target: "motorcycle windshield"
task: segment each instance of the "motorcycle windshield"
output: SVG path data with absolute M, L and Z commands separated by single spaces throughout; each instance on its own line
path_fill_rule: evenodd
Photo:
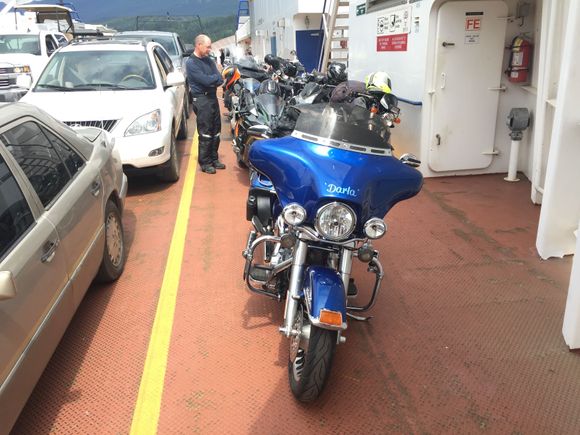
M 282 207 L 294 202 L 301 204 L 307 211 L 307 224 L 313 224 L 318 210 L 324 204 L 335 201 L 348 203 L 357 213 L 357 234 L 361 235 L 364 223 L 372 217 L 383 217 L 398 202 L 416 195 L 422 187 L 422 176 L 420 172 L 402 163 L 392 155 L 388 128 L 378 117 L 359 107 L 341 104 L 297 106 L 301 112 L 292 136 L 255 142 L 249 152 L 250 163 L 258 171 L 270 179 L 276 191 Z
M 299 95 L 303 98 L 307 98 L 311 96 L 320 91 L 321 87 L 318 83 L 310 82 L 306 84 L 302 90 Z
M 390 136 L 390 129 L 382 119 L 365 108 L 350 104 L 330 103 L 332 104 L 319 104 L 299 106 L 300 114 L 294 131 L 306 135 L 310 138 L 314 137 L 319 143 L 330 143 L 335 142 L 340 143 L 344 146 L 354 146 L 354 150 L 363 147 L 371 147 L 376 154 L 390 154 L 392 147 L 389 142 Z
M 259 115 L 264 118 L 269 125 L 274 119 L 279 119 L 281 115 L 284 108 L 284 100 L 280 97 L 275 95 L 269 94 L 261 94 L 255 97 L 256 110 L 257 110 Z
M 257 79 L 253 78 L 245 78 L 241 80 L 241 82 L 243 87 L 248 90 L 253 94 L 255 94 L 260 85 L 260 83 Z

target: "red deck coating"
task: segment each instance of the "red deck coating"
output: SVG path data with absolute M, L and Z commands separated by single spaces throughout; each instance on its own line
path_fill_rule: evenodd
M 500 175 L 428 179 L 420 195 L 395 207 L 388 217 L 389 231 L 377 244 L 386 275 L 371 323 L 350 322 L 345 344 L 338 347 L 330 380 L 320 401 L 307 407 L 293 401 L 287 382 L 288 341 L 276 331 L 282 320 L 283 305 L 248 292 L 242 283 L 243 250 L 249 225 L 245 220 L 247 171 L 237 168 L 224 123 L 220 153 L 229 168 L 214 175 L 197 173 L 159 426 L 159 434 L 234 433 L 576 433 L 580 425 L 580 357 L 566 348 L 560 332 L 572 259 L 540 261 L 534 248 L 539 209 L 529 202 L 530 183 L 505 183 Z M 13 433 L 128 433 L 181 187 L 132 179 L 124 223 L 131 246 L 127 269 L 117 285 L 91 288 L 15 428 Z M 360 291 L 372 283 L 358 264 L 355 273 Z

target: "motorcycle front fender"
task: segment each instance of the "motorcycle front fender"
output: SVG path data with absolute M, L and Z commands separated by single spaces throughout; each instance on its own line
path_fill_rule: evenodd
M 305 270 L 303 286 L 303 293 L 305 297 L 310 322 L 314 325 L 325 329 L 338 330 L 343 330 L 347 328 L 346 317 L 346 294 L 343 282 L 340 275 L 337 271 L 327 267 L 319 266 L 310 266 Z M 332 323 L 328 322 L 329 319 L 333 319 Z

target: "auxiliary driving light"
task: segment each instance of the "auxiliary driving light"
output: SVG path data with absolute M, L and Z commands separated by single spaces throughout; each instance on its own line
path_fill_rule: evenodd
M 296 244 L 297 238 L 294 234 L 287 233 L 281 236 L 280 244 L 282 248 L 290 248 L 294 246 Z
M 382 237 L 386 233 L 387 227 L 385 222 L 381 219 L 376 217 L 370 219 L 365 223 L 364 228 L 364 232 L 366 236 L 370 239 L 378 239 Z
M 282 214 L 283 218 L 288 225 L 295 226 L 302 224 L 306 218 L 306 210 L 300 205 L 296 203 L 292 203 L 283 208 Z

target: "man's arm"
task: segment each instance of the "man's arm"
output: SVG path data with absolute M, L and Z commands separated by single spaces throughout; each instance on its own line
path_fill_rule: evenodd
M 218 86 L 222 83 L 222 79 L 220 74 L 208 74 L 203 71 L 198 64 L 198 63 L 190 59 L 186 63 L 186 70 L 187 78 L 189 83 L 195 83 L 199 84 L 204 87 Z

